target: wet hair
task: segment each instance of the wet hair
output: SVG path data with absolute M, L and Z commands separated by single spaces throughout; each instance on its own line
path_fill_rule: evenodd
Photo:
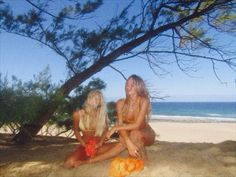
M 108 120 L 107 109 L 106 105 L 102 92 L 99 90 L 92 90 L 94 91 L 90 91 L 84 104 L 84 109 L 86 113 L 86 119 L 82 119 L 85 120 L 87 119 L 87 121 L 82 121 L 85 127 L 89 129 L 91 128 L 89 126 L 91 121 L 95 121 L 94 119 L 95 118 L 91 116 L 91 112 L 95 110 L 93 109 L 96 109 L 96 111 L 99 111 L 98 117 L 97 118 L 97 123 L 96 128 L 95 135 L 100 136 L 102 135 L 104 130 L 108 125 Z M 97 108 L 95 108 L 90 104 L 90 102 L 97 94 L 100 98 L 100 103 Z

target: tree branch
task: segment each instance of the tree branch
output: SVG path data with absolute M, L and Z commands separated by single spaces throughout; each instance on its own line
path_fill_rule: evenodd
M 193 37 L 198 41 L 200 41 L 200 43 L 201 43 L 207 47 L 208 48 L 213 50 L 218 53 L 221 57 L 223 59 L 224 58 L 222 53 L 224 52 L 219 49 L 213 47 L 209 44 L 205 42 L 199 38 L 195 35 L 193 34 L 184 27 L 181 25 L 180 26 L 185 32 Z
M 35 4 L 29 0 L 24 0 L 27 2 L 31 5 L 37 9 L 41 12 L 43 12 L 48 15 L 54 18 L 56 18 L 58 17 L 46 11 Z
M 127 80 L 127 76 L 126 78 L 125 76 L 122 72 L 111 65 L 108 66 L 110 67 L 117 72 L 126 80 Z

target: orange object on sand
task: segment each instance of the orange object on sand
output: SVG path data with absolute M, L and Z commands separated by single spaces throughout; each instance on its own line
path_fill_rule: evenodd
M 120 157 L 116 157 L 116 158 L 112 160 L 111 165 L 109 171 L 109 176 L 116 177 L 124 177 L 131 174 L 133 172 L 138 172 L 142 170 L 143 170 L 144 166 L 144 161 L 142 160 L 137 159 L 132 157 L 124 158 Z
M 97 151 L 96 146 L 96 140 L 95 139 L 92 139 L 88 140 L 88 141 L 85 147 L 85 149 L 86 155 L 90 157 L 94 157 Z

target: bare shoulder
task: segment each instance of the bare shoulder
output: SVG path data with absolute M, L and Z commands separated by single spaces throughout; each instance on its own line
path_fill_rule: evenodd
M 78 118 L 82 115 L 84 114 L 84 110 L 82 108 L 81 110 L 77 110 L 73 112 L 73 116 L 74 118 Z
M 122 106 L 124 105 L 125 99 L 119 99 L 116 103 L 116 105 L 117 107 Z

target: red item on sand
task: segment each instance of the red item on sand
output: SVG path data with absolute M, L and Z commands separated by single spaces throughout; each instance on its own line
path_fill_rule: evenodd
M 86 155 L 90 157 L 94 157 L 97 151 L 96 146 L 96 140 L 94 139 L 89 139 L 87 143 L 86 144 L 85 149 Z

